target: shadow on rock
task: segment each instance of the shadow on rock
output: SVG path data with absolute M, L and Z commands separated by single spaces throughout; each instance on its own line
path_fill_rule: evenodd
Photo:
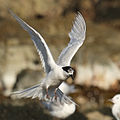
M 113 114 L 112 116 L 112 111 L 110 107 L 101 107 L 103 108 L 99 109 L 99 112 L 103 113 L 102 114 L 110 116 L 114 118 Z
M 66 119 L 64 120 L 88 120 L 83 114 L 77 111 L 72 115 L 70 116 Z
M 52 116 L 51 118 L 50 116 L 45 114 L 43 110 L 40 106 L 37 105 L 39 104 L 35 104 L 31 103 L 33 104 L 27 104 L 23 106 L 13 106 L 9 104 L 7 105 L 1 104 L 0 107 L 0 120 L 38 120 L 42 119 L 47 120 L 52 120 Z
M 42 107 L 39 107 L 41 106 L 37 103 L 30 102 L 26 103 L 25 104 L 20 106 L 21 105 L 17 106 L 19 105 L 12 105 L 9 103 L 5 104 L 7 103 L 4 103 L 0 104 L 0 120 L 44 120 L 42 119 L 47 120 L 61 120 L 56 118 L 55 118 L 47 114 L 46 113 Z M 68 120 L 74 120 L 72 119 L 76 120 L 78 119 L 87 120 L 85 116 L 77 111 L 75 113 L 67 118 L 65 119 Z

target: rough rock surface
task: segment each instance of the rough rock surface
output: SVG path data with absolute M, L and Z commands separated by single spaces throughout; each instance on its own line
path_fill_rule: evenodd
M 1 12 L 0 16 L 3 17 L 8 17 L 8 8 L 11 9 L 15 12 L 21 16 L 26 17 L 38 16 L 38 17 L 42 16 L 40 17 L 45 16 L 57 16 L 63 13 L 63 12 L 66 7 L 67 6 L 68 6 L 70 1 L 68 0 L 24 0 L 26 1 L 22 0 L 16 1 L 17 0 L 8 1 L 10 0 L 4 1 L 5 0 L 0 0 L 1 5 L 0 3 Z
M 42 79 L 44 76 L 44 75 L 43 71 L 37 70 L 26 69 L 22 71 L 20 71 L 22 72 L 18 74 L 16 84 L 14 86 L 14 90 L 15 88 L 14 92 L 15 90 L 19 90 L 23 89 L 28 88 L 35 85 L 35 84 L 39 84 L 39 83 Z
M 42 107 L 39 100 L 35 99 L 34 100 L 28 99 L 19 99 L 21 100 L 6 98 L 0 95 L 0 119 L 5 120 L 20 120 L 18 119 L 27 120 L 34 120 L 32 119 L 38 120 L 42 119 L 47 120 L 61 120 L 56 118 L 55 118 L 49 115 Z M 74 114 L 65 119 L 68 120 L 73 120 L 73 119 L 77 120 L 81 119 L 80 120 L 113 120 L 113 118 L 110 107 L 106 106 L 103 102 L 102 104 L 88 99 L 87 100 L 86 96 L 80 94 L 84 93 L 79 89 L 78 93 L 76 94 L 75 92 L 74 95 L 76 95 L 72 98 L 75 100 L 76 96 L 79 97 L 79 102 L 78 104 L 80 105 L 77 109 Z M 88 89 L 88 90 L 90 94 L 90 89 Z M 83 100 L 81 102 L 80 98 L 81 99 Z M 78 96 L 78 94 L 79 93 L 80 96 Z M 104 94 L 105 92 L 101 93 Z M 87 89 L 86 87 L 85 89 Z M 16 115 L 17 113 L 17 117 Z
M 99 112 L 95 111 L 96 112 L 91 112 L 86 115 L 89 120 L 99 120 L 97 119 L 102 120 L 104 119 L 105 120 L 113 120 L 112 117 L 106 116 L 108 115 L 103 115 Z
M 120 18 L 120 15 L 116 13 L 119 11 L 120 11 L 120 1 L 118 0 L 24 0 L 17 0 L 19 1 L 14 0 L 10 1 L 11 0 L 0 0 L 0 18 L 9 18 L 8 8 L 13 10 L 15 12 L 20 16 L 26 18 L 36 17 L 39 18 L 45 17 L 45 16 L 54 18 L 57 16 L 65 15 L 70 12 L 82 11 L 82 12 L 86 17 L 87 19 L 100 21 L 104 19 L 104 20 Z

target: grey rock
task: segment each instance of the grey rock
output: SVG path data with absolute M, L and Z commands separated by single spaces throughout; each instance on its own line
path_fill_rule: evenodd
M 94 112 L 90 112 L 86 115 L 88 119 L 89 120 L 99 120 L 97 119 L 102 120 L 113 120 L 112 117 L 99 113 L 101 112 L 95 111 Z
M 22 71 L 20 71 L 22 72 L 17 75 L 17 80 L 14 86 L 14 90 L 19 90 L 27 88 L 32 86 L 36 84 L 39 84 L 40 80 L 43 78 L 44 74 L 42 71 L 38 70 L 33 70 L 27 69 Z

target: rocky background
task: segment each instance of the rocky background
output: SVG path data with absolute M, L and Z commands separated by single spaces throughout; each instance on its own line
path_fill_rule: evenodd
M 74 119 L 91 120 L 110 120 L 114 120 L 110 109 L 110 105 L 104 101 L 108 99 L 120 91 L 120 25 L 120 0 L 16 0 L 0 0 L 0 55 L 0 119 L 3 120 L 22 120 L 26 119 L 31 120 L 38 120 L 43 118 L 49 120 L 56 119 L 46 115 L 43 111 L 38 105 L 39 101 L 23 100 L 14 100 L 9 97 L 11 91 L 20 89 L 28 87 L 35 84 L 44 77 L 44 73 L 41 64 L 41 62 L 34 46 L 29 36 L 11 16 L 7 10 L 10 9 L 34 28 L 43 35 L 56 61 L 62 49 L 66 46 L 69 41 L 68 33 L 70 32 L 75 15 L 79 10 L 85 18 L 87 26 L 87 32 L 86 39 L 83 45 L 77 53 L 74 58 L 72 62 L 72 66 L 76 69 L 76 77 L 74 83 L 78 91 L 74 94 L 71 95 L 73 98 L 80 106 L 75 113 L 70 117 L 66 119 L 70 120 Z

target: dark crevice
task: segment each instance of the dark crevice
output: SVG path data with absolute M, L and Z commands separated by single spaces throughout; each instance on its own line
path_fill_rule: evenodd
M 35 60 L 32 62 L 36 65 L 40 64 L 40 61 L 39 60 Z
M 44 16 L 40 14 L 36 14 L 35 17 L 37 19 L 42 19 L 46 16 Z

